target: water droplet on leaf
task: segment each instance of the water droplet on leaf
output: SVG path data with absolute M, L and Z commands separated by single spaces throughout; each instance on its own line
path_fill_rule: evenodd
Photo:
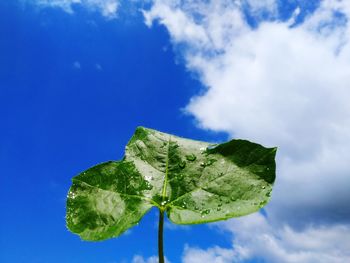
M 211 144 L 213 145 L 209 145 L 207 148 L 207 150 L 211 150 L 215 148 L 217 145 L 218 144 Z
M 204 217 L 204 216 L 209 214 L 210 212 L 210 210 L 208 209 L 204 209 L 206 210 L 201 211 L 201 216 Z
M 182 174 L 178 174 L 176 177 L 176 180 L 180 180 L 179 181 L 183 179 L 183 175 Z
M 217 161 L 216 159 L 208 159 L 210 160 L 205 160 L 207 161 L 203 164 L 206 166 L 209 166 L 213 164 L 213 163 Z
M 189 161 L 191 161 L 191 162 L 196 160 L 196 156 L 193 154 L 188 154 L 190 155 L 186 155 L 186 159 Z
M 175 149 L 179 147 L 179 145 L 175 143 L 175 144 L 172 145 L 172 148 Z
M 186 161 L 180 161 L 182 162 L 178 162 L 180 163 L 178 164 L 181 169 L 184 169 L 186 166 Z

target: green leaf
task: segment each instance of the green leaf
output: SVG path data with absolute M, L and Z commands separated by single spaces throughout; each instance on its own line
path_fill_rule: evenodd
M 139 222 L 142 217 L 151 207 L 155 206 L 166 212 L 170 220 L 177 224 L 193 224 L 211 222 L 246 215 L 257 211 L 269 201 L 275 177 L 275 160 L 276 148 L 266 148 L 260 145 L 244 140 L 234 140 L 221 144 L 214 144 L 182 138 L 150 129 L 139 127 L 127 145 L 124 160 L 117 162 L 106 162 L 93 167 L 73 178 L 73 184 L 69 192 L 67 200 L 67 226 L 71 231 L 80 235 L 83 240 L 102 240 L 117 236 Z

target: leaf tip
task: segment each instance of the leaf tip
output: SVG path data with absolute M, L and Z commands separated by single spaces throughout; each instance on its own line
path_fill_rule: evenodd
M 271 149 L 273 154 L 276 155 L 278 148 L 279 147 L 274 147 Z

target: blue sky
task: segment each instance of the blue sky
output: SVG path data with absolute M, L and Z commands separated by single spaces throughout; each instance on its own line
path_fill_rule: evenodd
M 3 187 L 1 208 L 4 212 L 1 221 L 1 262 L 113 262 L 130 261 L 135 253 L 147 256 L 157 254 L 157 216 L 153 210 L 131 233 L 120 238 L 100 243 L 81 242 L 79 237 L 68 232 L 65 226 L 65 198 L 73 176 L 91 166 L 104 161 L 120 159 L 123 155 L 124 147 L 137 126 L 142 125 L 188 137 L 206 140 L 222 140 L 227 136 L 216 133 L 207 133 L 195 127 L 194 120 L 180 111 L 192 94 L 201 89 L 200 84 L 188 75 L 183 66 L 174 64 L 174 55 L 168 41 L 168 35 L 164 28 L 158 27 L 151 30 L 146 27 L 141 16 L 135 16 L 132 21 L 115 20 L 109 21 L 97 14 L 88 14 L 82 9 L 73 16 L 56 9 L 39 11 L 29 7 L 24 9 L 15 2 L 1 2 L 1 55 L 1 113 L 3 122 L 1 132 L 1 162 L 4 169 L 1 178 Z M 178 260 L 185 243 L 207 245 L 216 243 L 223 237 L 203 226 L 198 226 L 194 232 L 186 230 L 166 230 L 167 257 Z M 218 244 L 229 244 L 229 239 L 223 239 Z M 203 236 L 203 230 L 211 234 Z
M 23 0 L 0 2 L 0 114 L 2 122 L 0 133 L 1 192 L 0 261 L 4 263 L 31 262 L 152 263 L 157 252 L 157 212 L 153 210 L 145 216 L 139 225 L 119 238 L 97 243 L 80 241 L 79 237 L 68 232 L 65 226 L 65 198 L 73 176 L 99 162 L 121 159 L 125 145 L 136 127 L 141 125 L 181 136 L 208 141 L 221 141 L 234 137 L 250 139 L 268 146 L 279 146 L 277 180 L 272 201 L 263 213 L 218 224 L 177 227 L 168 223 L 165 230 L 165 253 L 170 262 L 273 262 L 345 262 L 350 259 L 349 160 L 350 110 L 349 106 L 350 60 L 349 28 L 350 6 L 346 1 L 249 0 L 235 1 L 149 1 L 130 3 L 115 0 L 101 1 L 84 0 L 80 1 L 62 0 L 53 1 Z

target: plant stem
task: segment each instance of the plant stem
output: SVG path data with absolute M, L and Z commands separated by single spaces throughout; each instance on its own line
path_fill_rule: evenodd
M 164 259 L 163 242 L 163 233 L 164 215 L 164 211 L 160 209 L 159 210 L 159 219 L 158 236 L 158 247 L 159 263 L 164 263 Z

